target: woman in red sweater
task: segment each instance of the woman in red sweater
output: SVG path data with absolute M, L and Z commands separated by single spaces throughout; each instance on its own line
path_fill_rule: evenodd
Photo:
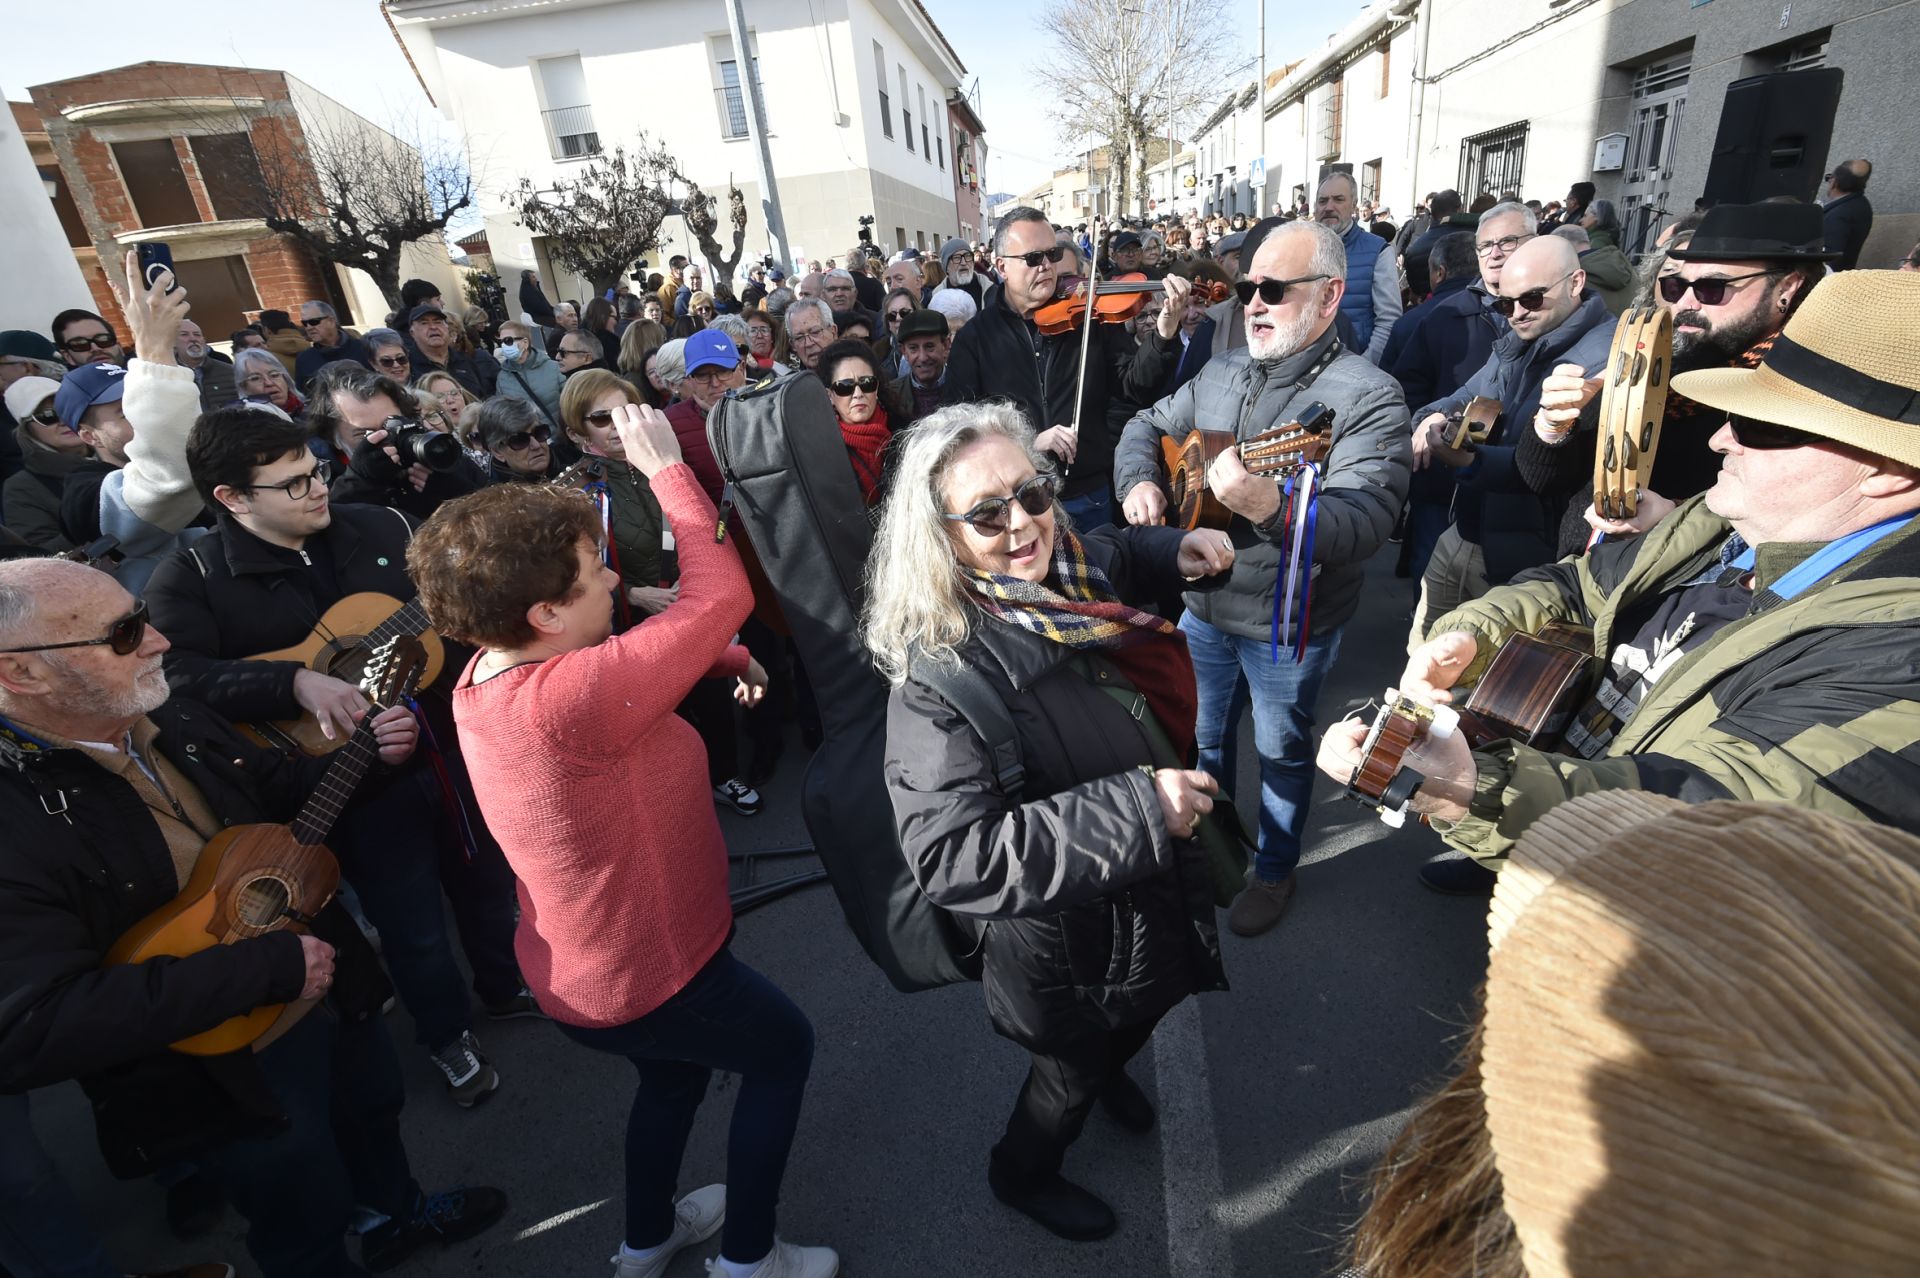
M 581 495 L 541 486 L 496 486 L 440 507 L 409 546 L 409 566 L 436 629 L 481 648 L 454 690 L 455 719 L 485 817 L 518 876 L 522 915 L 515 945 L 529 988 L 562 1031 L 588 1047 L 631 1059 L 641 1078 L 628 1122 L 626 1239 L 615 1259 L 617 1278 L 657 1278 L 679 1250 L 726 1228 L 713 1273 L 728 1278 L 832 1278 L 839 1260 L 829 1248 L 800 1248 L 775 1238 L 775 1207 L 811 1063 L 813 1032 L 805 1016 L 771 982 L 732 957 L 726 852 L 711 800 L 701 739 L 673 710 L 702 676 L 749 673 L 748 653 L 730 641 L 752 603 L 735 549 L 713 541 L 716 512 L 681 456 L 672 426 L 650 407 L 627 404 L 615 413 L 627 461 L 644 472 L 677 539 L 681 571 L 678 601 L 614 638 L 609 594 L 618 580 L 601 562 L 599 514 Z M 742 1077 L 729 1136 L 728 1182 L 672 1200 L 692 1121 L 714 1068 Z M 739 696 L 751 703 L 765 690 L 741 679 Z

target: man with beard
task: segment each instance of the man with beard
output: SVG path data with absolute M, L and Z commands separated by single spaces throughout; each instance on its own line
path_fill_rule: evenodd
M 1333 410 L 1330 446 L 1318 492 L 1310 564 L 1291 563 L 1294 532 L 1280 482 L 1248 472 L 1235 449 L 1224 449 L 1209 471 L 1208 486 L 1234 515 L 1225 534 L 1237 553 L 1232 577 L 1217 589 L 1187 593 L 1183 629 L 1193 658 L 1198 694 L 1196 733 L 1201 765 L 1234 794 L 1239 716 L 1251 702 L 1260 764 L 1259 834 L 1253 879 L 1231 906 L 1228 925 L 1241 936 L 1258 935 L 1278 923 L 1292 894 L 1312 781 L 1314 708 L 1322 681 L 1336 658 L 1344 625 L 1357 609 L 1367 560 L 1387 538 L 1406 493 L 1409 469 L 1408 414 L 1397 383 L 1366 360 L 1347 351 L 1335 333 L 1347 261 L 1340 238 L 1324 224 L 1285 223 L 1265 236 L 1238 288 L 1245 309 L 1246 347 L 1214 355 L 1194 379 L 1129 422 L 1116 451 L 1115 474 L 1130 524 L 1165 524 L 1168 505 L 1160 446 L 1163 438 L 1182 439 L 1196 428 L 1232 429 L 1243 440 L 1293 421 L 1314 400 Z M 1275 656 L 1277 643 L 1295 650 Z
M 1655 281 L 1655 303 L 1672 313 L 1674 326 L 1671 368 L 1674 373 L 1725 367 L 1756 368 L 1762 363 L 1778 334 L 1837 255 L 1823 249 L 1821 211 L 1811 204 L 1720 205 L 1709 211 L 1690 240 L 1677 236 Z M 1611 536 L 1643 532 L 1686 499 L 1711 488 L 1720 469 L 1720 454 L 1708 445 L 1723 417 L 1676 390 L 1669 392 L 1653 472 L 1631 521 L 1608 521 L 1588 507 L 1586 524 Z M 1542 385 L 1542 407 L 1561 412 L 1580 395 L 1576 378 L 1558 369 Z M 1579 432 L 1597 425 L 1598 397 L 1579 414 Z
M 1401 283 L 1397 264 L 1385 241 L 1371 234 L 1357 219 L 1357 186 L 1351 174 L 1333 171 L 1322 180 L 1316 198 L 1315 219 L 1341 239 L 1347 255 L 1346 279 L 1350 285 L 1342 297 L 1341 308 L 1353 327 L 1354 349 L 1377 364 L 1385 350 L 1393 324 L 1403 311 Z
M 945 277 L 945 287 L 952 288 L 968 293 L 978 305 L 984 296 L 985 288 L 975 269 L 973 254 L 967 241 L 955 238 L 947 241 L 942 245 L 940 263 Z
M 238 398 L 233 363 L 210 350 L 200 326 L 190 319 L 181 319 L 174 350 L 176 363 L 181 367 L 191 370 L 198 384 L 202 409 L 207 412 L 232 402 Z

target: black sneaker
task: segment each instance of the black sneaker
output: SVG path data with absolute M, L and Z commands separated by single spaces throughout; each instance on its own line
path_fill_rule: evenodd
M 465 1187 L 422 1197 L 409 1221 L 392 1220 L 361 1236 L 362 1265 L 374 1272 L 392 1269 L 428 1243 L 448 1245 L 470 1239 L 500 1221 L 508 1206 L 504 1192 L 491 1187 Z
M 495 1020 L 531 1018 L 548 1019 L 528 989 L 523 986 L 517 993 L 505 1000 L 485 1005 L 488 1017 Z
M 717 802 L 725 803 L 741 814 L 750 816 L 759 813 L 763 803 L 758 792 L 736 777 L 712 788 Z
M 1420 883 L 1431 890 L 1444 895 L 1490 897 L 1498 878 L 1496 872 L 1486 869 L 1474 860 L 1464 857 L 1443 857 L 1422 865 L 1418 872 Z
M 478 1044 L 471 1031 L 467 1031 L 443 1048 L 430 1054 L 430 1058 L 445 1076 L 452 1099 L 463 1108 L 471 1108 L 488 1098 L 500 1086 L 498 1073 L 480 1052 Z

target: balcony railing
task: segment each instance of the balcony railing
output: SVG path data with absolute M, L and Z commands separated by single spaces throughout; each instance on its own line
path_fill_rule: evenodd
M 556 160 L 583 158 L 601 153 L 601 143 L 594 124 L 591 107 L 582 105 L 542 111 L 542 115 L 552 157 Z

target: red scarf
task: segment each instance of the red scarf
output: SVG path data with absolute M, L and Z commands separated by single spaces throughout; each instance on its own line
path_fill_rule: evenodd
M 886 410 L 881 406 L 870 421 L 857 425 L 841 419 L 839 426 L 864 500 L 869 508 L 875 504 L 879 491 L 884 450 L 891 437 Z

